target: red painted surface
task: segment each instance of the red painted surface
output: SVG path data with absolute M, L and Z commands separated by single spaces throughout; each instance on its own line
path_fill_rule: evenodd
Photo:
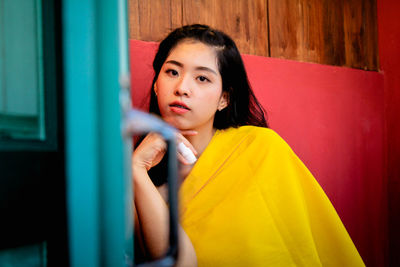
M 308 167 L 322 186 L 337 210 L 365 262 L 369 266 L 382 266 L 384 259 L 384 245 L 386 241 L 386 211 L 383 156 L 384 151 L 383 142 L 383 75 L 379 73 L 277 59 L 245 55 L 244 60 L 249 75 L 249 79 L 258 98 L 267 111 L 271 128 L 278 132 L 289 144 Z M 131 40 L 131 59 L 133 103 L 137 106 L 143 104 L 143 97 L 148 93 L 152 79 L 151 65 L 157 44 Z
M 388 189 L 389 203 L 389 262 L 390 266 L 400 266 L 400 191 L 400 94 L 400 21 L 399 17 L 400 1 L 396 0 L 377 0 L 378 14 L 378 30 L 380 67 L 384 75 L 385 109 L 386 139 Z

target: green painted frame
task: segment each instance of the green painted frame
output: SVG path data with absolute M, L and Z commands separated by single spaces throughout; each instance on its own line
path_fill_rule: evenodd
M 40 48 L 43 52 L 42 71 L 43 94 L 44 98 L 43 107 L 45 111 L 45 140 L 31 139 L 4 139 L 0 141 L 0 212 L 2 216 L 0 223 L 0 249 L 7 257 L 1 259 L 6 261 L 8 257 L 18 257 L 20 249 L 33 245 L 42 247 L 47 253 L 37 253 L 33 250 L 29 253 L 23 253 L 26 257 L 53 265 L 60 262 L 68 264 L 65 199 L 64 139 L 63 97 L 62 73 L 61 64 L 62 60 L 61 47 L 61 16 L 60 5 L 57 1 L 49 0 L 35 1 L 42 17 L 42 28 L 36 31 L 42 36 Z M 24 48 L 26 43 L 19 44 Z M 4 265 L 8 261 L 0 263 Z
M 118 2 L 122 13 L 126 13 L 126 1 L 88 0 L 71 0 L 63 2 L 63 27 L 64 64 L 66 128 L 66 163 L 70 253 L 70 265 L 75 266 L 126 266 L 126 256 L 130 255 L 133 228 L 131 220 L 127 219 L 132 211 L 129 204 L 132 200 L 131 194 L 125 194 L 131 189 L 129 169 L 129 161 L 126 156 L 132 149 L 127 141 L 125 145 L 121 133 L 121 113 L 119 103 L 119 63 L 119 52 L 124 53 L 128 57 L 127 51 L 119 51 L 118 32 Z

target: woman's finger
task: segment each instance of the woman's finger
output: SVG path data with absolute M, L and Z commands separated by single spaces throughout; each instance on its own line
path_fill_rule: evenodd
M 178 160 L 183 164 L 186 165 L 190 165 L 188 161 L 179 153 L 177 153 Z
M 196 155 L 198 154 L 196 150 L 192 145 L 181 133 L 177 133 L 177 144 L 179 144 L 181 142 L 187 147 Z M 196 133 L 197 135 L 197 132 Z

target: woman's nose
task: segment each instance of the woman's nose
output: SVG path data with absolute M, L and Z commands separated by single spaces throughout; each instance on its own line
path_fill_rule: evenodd
M 181 77 L 181 78 L 175 89 L 175 95 L 182 96 L 190 96 L 191 91 L 190 87 L 190 83 L 189 78 L 184 76 L 185 77 Z

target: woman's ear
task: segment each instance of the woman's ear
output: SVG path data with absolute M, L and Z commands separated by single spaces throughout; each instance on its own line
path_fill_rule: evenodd
M 154 92 L 157 97 L 157 89 L 158 91 L 157 86 L 155 82 L 153 88 L 154 86 Z
M 229 103 L 228 102 L 228 98 L 229 94 L 227 92 L 223 92 L 219 101 L 218 107 L 218 111 L 220 111 L 227 107 Z

